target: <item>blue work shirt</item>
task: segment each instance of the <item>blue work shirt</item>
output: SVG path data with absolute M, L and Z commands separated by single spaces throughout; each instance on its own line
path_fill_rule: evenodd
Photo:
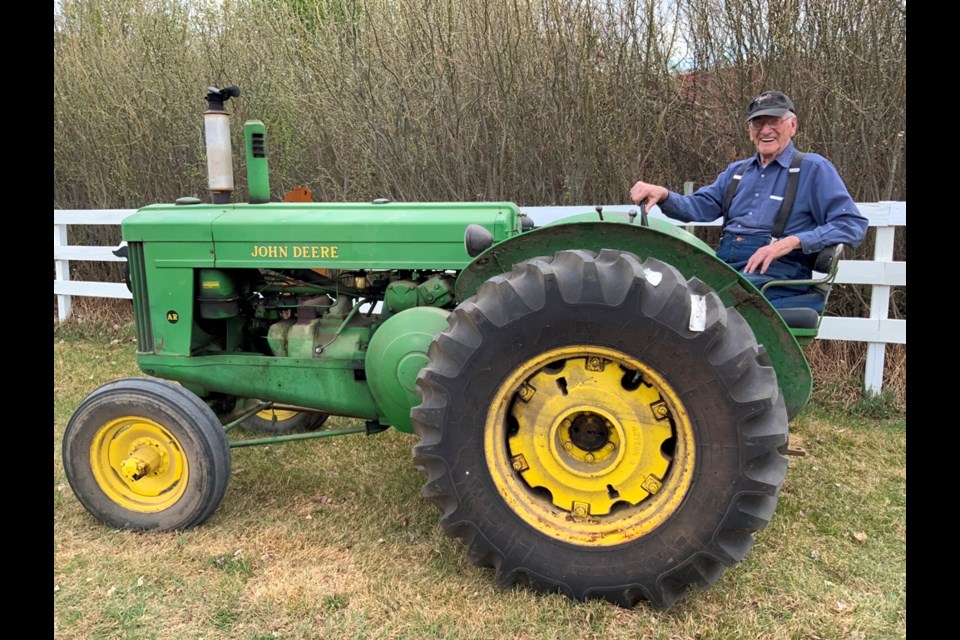
M 789 167 L 796 150 L 792 142 L 766 168 L 761 168 L 759 152 L 750 158 L 732 163 L 720 174 L 715 182 L 687 196 L 673 192 L 659 205 L 663 214 L 684 222 L 709 222 L 722 217 L 724 198 L 728 185 L 742 164 L 747 165 L 730 206 L 729 219 L 723 232 L 744 235 L 769 236 L 781 206 L 786 187 Z M 824 247 L 841 243 L 855 248 L 861 244 L 869 222 L 859 211 L 832 163 L 821 155 L 807 152 L 801 164 L 799 181 L 793 210 L 782 236 L 796 235 L 799 239 L 804 254 L 818 253 Z

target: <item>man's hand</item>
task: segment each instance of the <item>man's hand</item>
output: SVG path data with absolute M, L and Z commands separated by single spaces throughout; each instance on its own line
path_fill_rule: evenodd
M 762 247 L 755 252 L 750 258 L 744 268 L 744 273 L 752 273 L 759 268 L 760 273 L 764 274 L 770 265 L 774 260 L 787 254 L 801 246 L 801 242 L 797 236 L 788 236 L 768 245 Z
M 632 188 L 630 192 L 631 197 L 634 203 L 638 205 L 645 203 L 644 211 L 648 213 L 652 206 L 666 200 L 670 192 L 664 187 L 643 182 L 639 180 Z

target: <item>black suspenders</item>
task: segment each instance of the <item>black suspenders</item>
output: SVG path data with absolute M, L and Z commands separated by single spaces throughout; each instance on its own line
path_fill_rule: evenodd
M 801 152 L 796 152 L 789 168 L 786 188 L 780 209 L 771 233 L 772 239 L 778 239 L 782 236 L 793 207 L 799 182 L 800 170 L 800 164 L 805 154 Z M 742 163 L 726 189 L 723 206 L 723 227 L 725 228 L 729 220 L 729 208 L 746 167 L 750 164 L 750 159 Z

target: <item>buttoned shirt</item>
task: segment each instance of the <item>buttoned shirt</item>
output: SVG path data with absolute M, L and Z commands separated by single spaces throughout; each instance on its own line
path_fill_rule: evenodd
M 770 235 L 781 206 L 787 182 L 788 171 L 796 150 L 791 141 L 780 155 L 765 167 L 761 166 L 759 152 L 750 158 L 732 163 L 720 174 L 715 182 L 687 196 L 672 192 L 659 206 L 665 215 L 683 222 L 709 222 L 722 217 L 724 197 L 728 186 L 742 164 L 746 164 L 740 183 L 731 202 L 728 221 L 723 232 L 741 235 Z M 856 248 L 863 241 L 869 221 L 859 212 L 832 162 L 820 155 L 807 152 L 801 164 L 799 181 L 793 210 L 782 236 L 796 235 L 799 239 L 804 253 L 817 253 L 825 247 L 841 243 Z

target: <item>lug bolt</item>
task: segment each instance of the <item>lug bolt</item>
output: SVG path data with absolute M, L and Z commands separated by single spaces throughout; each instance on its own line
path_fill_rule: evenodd
M 522 472 L 529 468 L 523 455 L 521 454 L 513 458 L 511 466 L 515 471 Z
M 653 495 L 659 492 L 662 486 L 662 481 L 658 478 L 651 474 L 641 483 L 642 488 L 652 495 Z
M 588 358 L 586 364 L 586 369 L 590 371 L 604 371 L 604 363 L 602 359 L 598 357 L 594 356 Z

